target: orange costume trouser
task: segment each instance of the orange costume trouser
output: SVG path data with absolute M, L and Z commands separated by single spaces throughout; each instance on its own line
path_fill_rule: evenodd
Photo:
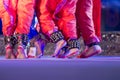
M 76 4 L 77 0 L 41 0 L 41 2 L 37 2 L 37 13 L 38 19 L 41 25 L 42 32 L 46 34 L 50 33 L 49 32 L 49 31 L 53 31 L 56 26 L 57 26 L 59 30 L 61 30 L 66 39 L 71 38 L 77 38 L 76 27 L 76 21 L 75 16 Z
M 0 8 L 1 6 L 0 11 L 0 13 L 3 25 L 3 29 L 2 30 L 4 35 L 7 36 L 13 35 L 14 33 L 23 34 L 28 34 L 29 32 L 29 30 L 31 23 L 33 17 L 34 11 L 35 0 L 0 0 Z
M 99 42 L 99 38 L 101 38 L 100 27 L 100 0 L 79 0 L 77 3 L 76 15 L 77 21 L 77 26 L 78 36 L 80 36 L 80 32 L 84 40 L 85 44 L 89 44 L 93 42 Z

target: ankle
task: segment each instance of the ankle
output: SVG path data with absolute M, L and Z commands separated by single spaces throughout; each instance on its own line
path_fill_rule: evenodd
M 98 42 L 93 42 L 89 44 L 87 44 L 88 49 L 89 48 L 93 46 L 98 45 L 99 47 L 100 43 Z

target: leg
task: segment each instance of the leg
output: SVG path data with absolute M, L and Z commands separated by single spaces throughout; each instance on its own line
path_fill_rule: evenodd
M 28 1 L 24 0 L 18 0 L 17 11 L 18 18 L 16 30 L 15 32 L 18 39 L 17 50 L 17 54 L 18 52 L 17 58 L 22 58 L 22 59 L 26 58 L 26 53 L 25 53 L 27 42 L 27 36 L 29 32 L 31 23 L 33 18 L 34 12 L 35 0 L 26 0 Z
M 44 49 L 46 44 L 45 40 L 41 38 L 41 34 L 37 34 L 37 35 L 33 37 L 30 41 L 30 47 L 28 55 L 28 58 L 39 58 L 43 56 L 44 54 Z
M 5 44 L 6 56 L 7 59 L 12 59 L 16 58 L 16 54 L 15 56 L 13 49 L 16 43 L 16 38 L 13 36 L 5 36 L 4 38 Z
M 66 44 L 66 43 L 62 34 L 59 30 L 58 32 L 58 28 L 56 24 L 53 19 L 53 15 L 57 5 L 58 3 L 56 2 L 60 0 L 41 0 L 41 2 L 39 2 L 38 7 L 40 8 L 37 9 L 38 13 L 37 11 L 38 20 L 41 25 L 41 29 L 43 33 L 47 35 L 51 40 L 54 44 L 55 42 L 55 50 L 53 55 L 51 56 L 56 57 L 59 53 L 59 52 L 63 46 L 64 47 Z
M 2 0 L 3 2 L 2 3 L 4 4 L 1 4 L 1 16 L 3 28 L 2 29 L 4 37 L 5 43 L 6 57 L 7 58 L 15 58 L 15 54 L 13 53 L 13 49 L 14 45 L 16 42 L 16 40 L 14 44 L 15 37 L 13 36 L 15 29 L 16 25 L 15 27 L 16 18 L 15 13 L 16 15 L 16 0 L 10 1 L 8 0 L 8 2 L 6 1 L 5 3 L 4 0 Z
M 96 36 L 95 31 L 94 25 L 93 22 L 93 16 L 92 18 L 93 14 L 93 1 L 91 0 L 80 0 L 79 2 L 78 0 L 76 13 L 77 21 L 77 25 L 80 32 L 81 30 L 81 34 L 87 47 L 86 48 L 81 54 L 82 55 L 87 56 L 85 57 L 89 57 L 95 54 L 97 54 L 101 53 L 101 49 L 99 45 L 98 44 L 100 41 L 98 37 Z
M 76 45 L 79 45 L 79 42 L 77 40 L 76 25 L 76 22 L 75 13 L 77 0 L 69 0 L 67 1 L 66 2 L 66 3 L 63 8 L 60 12 L 59 14 L 60 16 L 59 15 L 60 21 L 59 19 L 58 24 L 60 29 L 63 33 L 67 41 L 67 47 L 68 45 L 67 50 L 66 52 L 65 55 L 67 58 L 75 57 L 74 56 L 79 54 L 79 50 L 80 46 L 79 47 Z

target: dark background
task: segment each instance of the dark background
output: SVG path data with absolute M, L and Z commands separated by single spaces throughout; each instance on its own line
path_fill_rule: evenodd
M 102 19 L 101 22 L 102 26 L 100 27 L 102 27 L 102 31 L 120 31 L 120 0 L 102 0 L 102 11 L 101 15 Z

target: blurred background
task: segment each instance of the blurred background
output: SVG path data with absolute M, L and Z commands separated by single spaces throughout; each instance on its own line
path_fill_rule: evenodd
M 103 50 L 103 53 L 99 55 L 102 56 L 120 56 L 120 0 L 100 0 L 102 1 L 102 5 L 101 18 L 101 26 L 102 36 L 102 40 L 101 44 L 100 44 Z M 4 48 L 2 32 L 2 23 L 0 19 L 0 55 L 4 55 Z M 50 47 L 51 44 L 48 44 L 45 51 L 45 54 L 49 54 L 52 53 L 51 48 L 53 47 Z M 80 40 L 82 44 L 81 43 L 82 47 L 84 45 L 82 41 L 82 39 L 80 39 Z M 49 50 L 48 48 L 49 47 Z
M 102 12 L 101 17 L 102 15 L 102 20 L 101 23 L 102 21 L 102 25 L 101 28 L 102 26 L 102 31 L 120 31 L 120 0 L 101 0 L 102 2 Z

